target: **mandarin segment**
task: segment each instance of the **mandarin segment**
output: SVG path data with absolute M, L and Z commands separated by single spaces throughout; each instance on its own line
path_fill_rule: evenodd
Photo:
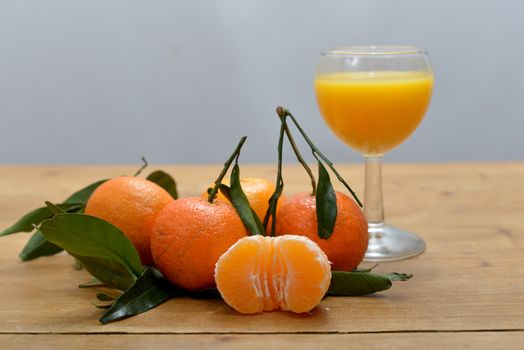
M 263 237 L 257 235 L 241 239 L 230 248 L 220 257 L 215 268 L 215 280 L 219 291 L 228 291 L 225 293 L 221 293 L 223 299 L 229 305 L 241 305 L 242 312 L 249 314 L 262 312 L 264 308 L 263 296 L 260 289 L 259 277 L 260 271 L 259 260 L 260 262 L 260 252 L 266 244 Z
M 151 249 L 155 264 L 168 280 L 180 287 L 193 291 L 205 288 L 214 287 L 213 273 L 215 264 L 220 256 L 239 239 L 246 236 L 247 232 L 236 211 L 230 204 L 217 201 L 210 203 L 202 198 L 194 197 L 192 198 L 181 198 L 165 207 L 156 220 L 151 237 Z
M 256 235 L 241 239 L 228 249 L 219 259 L 215 268 L 215 279 L 217 287 L 225 302 L 240 313 L 250 314 L 279 309 L 297 313 L 308 312 L 319 304 L 329 286 L 331 275 L 330 265 L 326 256 L 317 244 L 305 237 L 300 236 L 288 235 L 277 237 L 267 237 Z
M 316 202 L 315 196 L 305 193 L 299 194 L 290 198 L 280 209 L 277 214 L 276 225 L 276 235 L 290 234 L 305 236 L 316 242 L 329 258 L 333 270 L 351 271 L 357 267 L 363 259 L 369 241 L 367 222 L 362 211 L 352 199 L 343 193 L 336 192 L 338 214 L 332 235 L 327 239 L 320 238 L 317 233 Z
M 262 277 L 262 282 L 264 301 L 264 311 L 270 311 L 274 310 L 277 306 L 275 289 L 274 284 L 274 272 L 275 265 L 273 261 L 274 247 L 274 241 L 268 241 L 270 242 L 262 245 L 263 248 L 261 252 L 261 260 L 263 263 L 260 269 L 260 273 Z
M 86 214 L 98 217 L 116 226 L 126 235 L 136 248 L 143 264 L 148 265 L 153 263 L 150 248 L 150 238 L 154 222 L 163 208 L 175 200 L 163 188 L 148 180 L 132 176 L 124 176 L 111 179 L 105 182 L 96 189 L 90 197 L 86 205 L 85 212 Z
M 322 299 L 330 284 L 331 274 L 326 274 L 326 270 L 330 272 L 330 265 L 326 256 L 322 251 L 318 252 L 320 248 L 315 242 L 303 236 L 295 236 L 285 235 L 279 240 L 278 249 L 284 261 L 284 265 L 287 269 L 284 288 L 285 302 L 281 304 L 281 309 L 300 313 L 309 311 L 312 304 L 317 305 Z M 293 237 L 293 239 L 285 239 L 288 237 Z

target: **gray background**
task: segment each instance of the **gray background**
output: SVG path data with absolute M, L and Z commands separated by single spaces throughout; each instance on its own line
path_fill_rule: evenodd
M 523 160 L 524 100 L 524 1 L 419 1 L 305 1 L 301 0 L 255 1 L 198 1 L 0 0 L 0 163 L 135 163 L 143 154 L 151 162 L 178 163 L 222 163 L 242 134 L 249 136 L 242 158 L 243 162 L 271 162 L 275 160 L 276 139 L 279 125 L 273 109 L 280 103 L 291 110 L 323 151 L 335 161 L 360 161 L 359 155 L 336 139 L 322 122 L 315 104 L 312 80 L 319 51 L 333 46 L 361 44 L 409 44 L 423 46 L 429 50 L 436 77 L 433 101 L 425 120 L 410 139 L 387 155 L 387 161 Z

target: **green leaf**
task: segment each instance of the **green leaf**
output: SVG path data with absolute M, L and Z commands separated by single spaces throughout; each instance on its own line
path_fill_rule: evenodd
M 107 302 L 114 301 L 118 298 L 116 297 L 114 297 L 107 294 L 102 293 L 98 293 L 97 296 L 96 296 L 99 301 Z
M 26 214 L 10 227 L 1 232 L 0 236 L 3 236 L 15 233 L 22 232 L 29 232 L 33 231 L 35 225 L 39 225 L 43 221 L 52 217 L 53 217 L 54 213 L 47 207 L 42 207 L 33 210 Z M 83 205 L 80 203 L 65 203 L 56 205 L 60 209 L 68 212 L 72 212 L 83 209 Z
M 97 298 L 91 300 L 92 305 L 99 309 L 109 309 L 112 305 L 115 302 L 111 301 L 102 301 Z
M 111 303 L 105 304 L 104 305 L 102 301 L 101 304 L 100 304 L 93 302 L 92 301 L 93 306 L 94 306 L 99 309 L 109 309 L 112 305 Z
M 54 244 L 47 241 L 44 236 L 40 231 L 36 231 L 32 236 L 23 249 L 19 256 L 22 261 L 29 261 L 37 258 L 43 256 L 48 256 L 53 255 L 64 250 Z
M 337 201 L 336 194 L 330 181 L 329 175 L 322 163 L 318 161 L 319 176 L 316 194 L 316 211 L 318 226 L 318 236 L 323 239 L 328 239 L 333 232 L 335 226 L 337 215 Z
M 336 271 L 332 271 L 331 283 L 326 295 L 335 296 L 357 296 L 370 294 L 388 289 L 391 287 L 392 283 L 389 278 L 379 275 L 369 273 Z
M 97 278 L 93 277 L 90 281 L 78 285 L 78 288 L 84 288 L 97 287 L 104 286 L 105 284 Z
M 264 235 L 264 228 L 257 215 L 251 207 L 247 198 L 241 187 L 240 178 L 240 170 L 238 165 L 236 162 L 231 172 L 229 190 L 226 185 L 221 185 L 220 188 L 221 192 L 225 193 L 225 196 L 229 198 L 233 206 L 234 206 L 244 225 L 248 230 L 251 235 L 258 234 Z
M 220 184 L 219 187 L 220 192 L 224 195 L 229 202 L 232 202 L 231 197 L 230 191 L 230 187 L 226 185 L 222 184 Z M 213 189 L 209 188 L 208 191 Z
M 412 275 L 394 273 L 383 275 L 361 272 L 332 271 L 331 283 L 326 295 L 335 296 L 358 296 L 370 294 L 388 289 L 392 286 L 392 281 L 404 281 L 410 278 Z M 403 276 L 405 279 L 398 278 L 399 275 Z
M 93 183 L 74 193 L 63 202 L 64 203 L 80 203 L 85 205 L 93 192 L 102 184 L 108 180 L 104 179 Z
M 147 176 L 147 180 L 151 181 L 155 183 L 167 191 L 174 199 L 178 199 L 177 185 L 174 179 L 170 175 L 165 172 L 161 170 L 157 170 Z
M 219 189 L 223 196 L 224 195 L 230 203 L 232 203 L 231 194 L 231 190 L 229 186 L 222 184 L 220 184 Z M 250 207 L 250 208 L 252 212 L 255 217 L 255 221 L 256 220 L 258 219 L 259 224 L 260 222 L 260 221 L 257 215 L 255 211 Z M 259 228 L 263 230 L 263 226 L 259 226 L 261 227 Z M 253 234 L 250 230 L 249 233 L 251 235 Z
M 371 268 L 362 269 L 358 269 L 358 268 L 353 270 L 352 272 L 367 273 L 371 272 L 374 269 L 380 265 L 378 264 L 376 264 L 370 267 Z
M 144 268 L 141 263 L 139 255 L 134 246 L 124 234 L 113 225 L 99 218 L 83 214 L 59 214 L 41 223 L 39 229 L 44 235 L 46 239 L 60 247 L 79 260 L 90 273 L 104 282 L 120 289 L 126 289 L 141 275 Z
M 107 180 L 102 180 L 89 185 L 74 193 L 61 204 L 56 204 L 46 201 L 46 207 L 42 207 L 34 210 L 26 214 L 10 227 L 0 233 L 0 236 L 21 232 L 30 232 L 43 221 L 52 218 L 54 215 L 66 212 L 70 213 L 83 211 L 86 203 L 94 190 Z M 41 232 L 36 232 L 28 242 L 20 254 L 21 261 L 28 261 L 43 256 L 53 255 L 63 250 L 54 244 L 46 241 Z
M 392 272 L 394 273 L 390 273 L 383 275 L 392 281 L 406 281 L 410 279 L 410 278 L 414 276 L 411 274 L 407 274 Z
M 62 213 L 63 213 L 67 212 L 56 205 L 50 202 L 50 201 L 46 201 L 44 202 L 46 206 L 53 214 L 54 215 Z
M 165 278 L 158 275 L 153 268 L 148 267 L 136 282 L 118 298 L 118 300 L 103 315 L 99 320 L 102 324 L 106 324 L 112 321 L 142 313 L 151 309 L 159 305 L 166 300 L 173 297 L 185 295 L 185 292 L 170 284 Z
M 113 287 L 118 289 L 124 291 L 133 285 L 137 278 L 135 274 L 122 264 L 113 260 L 96 257 L 82 256 L 71 254 L 74 258 L 75 257 L 90 274 L 98 279 L 102 282 L 110 287 Z

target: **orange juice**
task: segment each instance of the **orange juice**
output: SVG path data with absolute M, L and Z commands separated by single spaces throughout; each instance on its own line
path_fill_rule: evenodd
M 433 77 L 430 72 L 400 71 L 373 71 L 371 72 L 349 72 L 320 75 L 315 78 L 315 86 L 317 98 L 320 111 L 327 123 L 340 139 L 352 147 L 367 155 L 379 155 L 393 148 L 407 138 L 416 128 L 422 119 L 430 102 L 433 83 Z

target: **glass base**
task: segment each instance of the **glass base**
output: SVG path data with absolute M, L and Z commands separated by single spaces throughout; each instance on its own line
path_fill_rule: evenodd
M 369 237 L 369 242 L 367 250 L 365 254 L 364 261 L 374 262 L 400 260 L 415 256 L 421 253 L 425 250 L 425 243 L 421 238 L 414 234 L 402 230 L 384 223 L 369 223 L 368 229 Z

